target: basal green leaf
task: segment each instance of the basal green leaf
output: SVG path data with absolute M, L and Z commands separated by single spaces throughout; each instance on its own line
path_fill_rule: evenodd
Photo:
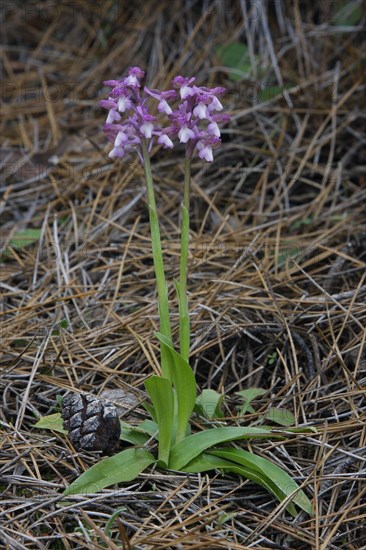
M 150 438 L 150 436 L 142 432 L 138 427 L 134 427 L 126 425 L 125 423 L 121 422 L 121 429 L 120 440 L 130 443 L 134 445 L 141 446 L 145 444 Z
M 145 401 L 144 400 L 141 404 L 144 409 L 149 413 L 151 417 L 153 422 L 157 423 L 157 417 L 155 412 L 154 407 Z
M 142 471 L 155 462 L 155 457 L 148 451 L 144 449 L 136 449 L 135 448 L 125 450 L 111 457 L 105 458 L 94 465 L 90 468 L 77 479 L 64 491 L 63 496 L 94 493 L 114 484 L 122 482 L 128 482 L 136 478 Z
M 29 229 L 22 230 L 15 233 L 9 241 L 4 250 L 0 250 L 0 260 L 4 259 L 11 254 L 11 249 L 19 251 L 35 243 L 39 240 L 41 233 L 41 229 L 27 228 Z
M 156 332 L 156 336 L 165 350 L 168 357 L 174 387 L 176 391 L 177 401 L 177 421 L 176 442 L 180 441 L 186 436 L 189 420 L 195 404 L 196 394 L 196 384 L 194 374 L 188 363 L 169 345 L 169 341 L 162 335 Z
M 211 389 L 204 389 L 201 394 L 197 397 L 194 412 L 209 419 L 217 418 L 221 418 L 224 416 L 222 410 L 222 405 L 224 397 L 223 395 Z
M 36 242 L 39 240 L 41 233 L 41 229 L 28 228 L 24 230 L 16 232 L 10 240 L 8 245 L 16 250 L 19 250 Z
M 287 427 L 282 429 L 280 428 L 276 428 L 268 426 L 268 429 L 271 429 L 272 433 L 278 435 L 276 434 L 281 435 L 281 433 L 284 437 L 289 433 L 316 433 L 317 429 L 313 426 L 295 427 Z M 265 426 L 261 426 L 262 428 Z
M 296 421 L 295 417 L 292 412 L 286 409 L 273 407 L 268 410 L 269 411 L 265 414 L 265 418 L 282 426 L 293 426 Z
M 247 427 L 220 427 L 206 430 L 189 436 L 173 446 L 170 455 L 169 468 L 175 470 L 184 470 L 184 467 L 199 454 L 213 446 L 224 442 L 242 439 L 269 437 L 272 435 L 270 431 L 261 428 Z
M 142 423 L 138 425 L 139 430 L 143 431 L 143 432 L 148 434 L 151 437 L 155 435 L 157 433 L 158 429 L 158 424 L 151 420 L 147 419 L 142 422 Z
M 276 491 L 276 486 L 269 481 L 266 475 L 263 474 L 254 469 L 223 458 L 206 453 L 203 453 L 194 459 L 185 467 L 185 471 L 189 473 L 199 473 L 215 469 L 217 469 L 240 475 L 258 484 L 275 496 L 278 500 L 283 501 L 283 493 L 279 491 Z M 294 506 L 291 502 L 286 509 L 294 516 L 297 514 Z
M 63 429 L 63 421 L 60 413 L 53 413 L 55 414 L 48 415 L 39 419 L 34 426 L 36 428 L 43 429 L 47 429 L 66 434 L 68 432 Z
M 254 412 L 250 404 L 256 398 L 267 393 L 267 390 L 260 388 L 250 388 L 235 393 L 238 395 L 244 400 L 244 405 L 240 409 L 238 415 L 243 416 L 248 412 Z
M 159 465 L 166 467 L 168 464 L 173 432 L 174 408 L 174 399 L 172 387 L 170 382 L 168 379 L 157 376 L 153 376 L 145 381 L 145 386 L 153 404 L 156 415 L 159 428 L 159 456 L 158 454 Z
M 342 0 L 337 3 L 338 10 L 336 14 L 333 19 L 333 23 L 337 26 L 352 26 L 356 25 L 361 21 L 363 13 L 363 8 L 360 1 L 356 1 Z
M 247 47 L 244 43 L 234 42 L 227 45 L 221 45 L 216 48 L 216 53 L 222 65 L 232 70 L 229 73 L 229 78 L 234 81 L 239 81 L 247 78 L 251 71 L 251 62 Z
M 210 454 L 235 462 L 245 467 L 250 468 L 257 472 L 261 476 L 266 478 L 268 485 L 272 487 L 272 492 L 278 495 L 282 493 L 282 499 L 293 493 L 295 493 L 291 501 L 307 513 L 312 514 L 312 506 L 310 501 L 303 491 L 299 489 L 297 483 L 282 469 L 271 461 L 242 449 L 214 449 L 209 451 Z
M 271 85 L 267 85 L 260 91 L 259 96 L 259 101 L 268 101 L 273 99 L 283 94 L 284 91 L 293 87 L 295 85 L 290 83 L 283 86 Z

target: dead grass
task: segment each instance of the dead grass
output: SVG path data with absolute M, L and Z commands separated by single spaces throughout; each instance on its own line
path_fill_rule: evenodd
M 2 109 L 2 184 L 1 345 L 1 541 L 6 548 L 122 548 L 126 549 L 201 548 L 273 548 L 360 549 L 366 547 L 365 429 L 366 353 L 365 313 L 366 279 L 364 60 L 364 16 L 356 24 L 336 25 L 337 2 L 323 2 L 315 9 L 310 2 L 247 2 L 139 1 L 129 2 L 6 2 L 4 10 L 6 17 L 1 53 L 3 62 Z M 90 453 L 76 453 L 66 438 L 33 429 L 35 418 L 55 411 L 56 395 L 82 390 L 98 395 L 105 389 L 128 388 L 142 398 L 144 378 L 158 367 L 158 349 L 152 335 L 158 323 L 142 169 L 135 161 L 111 162 L 101 127 L 105 118 L 96 101 L 103 96 L 102 80 L 120 76 L 130 64 L 145 67 L 150 82 L 164 86 L 174 74 L 196 75 L 200 83 L 227 85 L 229 91 L 225 105 L 234 115 L 213 165 L 194 164 L 189 292 L 193 336 L 191 360 L 200 388 L 211 387 L 227 393 L 227 420 L 235 424 L 236 391 L 257 385 L 267 390 L 250 422 L 274 405 L 293 411 L 300 426 L 314 426 L 318 430 L 310 436 L 291 436 L 287 442 L 261 442 L 253 447 L 287 469 L 313 498 L 315 515 L 291 519 L 269 495 L 248 481 L 225 475 L 169 474 L 152 469 L 130 484 L 75 498 L 66 506 L 59 505 L 61 490 L 98 459 Z M 157 150 L 153 164 L 169 281 L 178 274 L 178 210 L 184 160 Z M 251 56 L 252 77 L 233 83 L 215 53 L 215 46 L 234 41 L 246 42 Z M 40 229 L 40 242 L 19 245 L 19 231 Z M 108 519 L 120 509 L 109 533 L 104 532 Z M 259 97 L 261 85 L 268 95 Z

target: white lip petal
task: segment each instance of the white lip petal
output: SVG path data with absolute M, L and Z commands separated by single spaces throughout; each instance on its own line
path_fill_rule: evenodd
M 167 114 L 168 115 L 172 113 L 172 110 L 166 100 L 163 100 L 159 102 L 158 107 L 159 112 L 163 112 Z
M 212 101 L 208 107 L 209 111 L 216 110 L 216 111 L 220 111 L 224 108 L 223 107 L 221 103 L 216 96 L 213 96 Z
M 193 113 L 195 117 L 196 115 L 199 119 L 203 119 L 207 118 L 207 106 L 202 102 L 201 102 L 193 109 Z
M 158 143 L 163 145 L 164 147 L 169 148 L 173 148 L 173 142 L 165 133 L 158 138 Z
M 124 156 L 124 152 L 122 148 L 120 147 L 114 147 L 110 152 L 108 155 L 111 158 L 118 157 L 122 157 Z
M 125 99 L 124 97 L 120 97 L 118 100 L 118 108 L 120 112 L 125 112 L 126 108 Z
M 206 146 L 202 148 L 201 149 L 199 152 L 199 156 L 200 158 L 205 160 L 208 162 L 212 162 L 213 160 L 212 148 L 208 146 Z
M 217 137 L 220 137 L 221 135 L 219 128 L 216 122 L 214 121 L 210 123 L 207 129 L 209 133 Z
M 116 120 L 120 120 L 120 118 L 121 118 L 119 114 L 115 109 L 111 109 L 108 114 L 106 121 L 107 124 L 111 124 L 112 123 Z
M 143 135 L 148 139 L 152 137 L 152 132 L 154 127 L 152 123 L 148 122 L 145 122 L 140 126 L 140 130 Z
M 195 137 L 195 133 L 191 129 L 186 126 L 184 126 L 179 130 L 178 135 L 179 139 L 181 143 L 187 143 L 189 139 L 191 139 Z
M 139 82 L 136 76 L 132 75 L 129 75 L 125 80 L 126 85 L 133 86 L 138 86 L 139 84 Z
M 181 99 L 185 99 L 190 96 L 194 95 L 194 89 L 187 85 L 185 85 L 181 87 L 180 92 Z
M 117 147 L 129 140 L 128 139 L 125 133 L 121 131 L 117 134 L 115 141 L 115 147 Z

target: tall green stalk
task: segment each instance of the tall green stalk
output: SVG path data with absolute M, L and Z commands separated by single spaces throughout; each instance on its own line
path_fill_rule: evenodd
M 172 341 L 168 299 L 168 290 L 165 276 L 159 225 L 152 177 L 150 159 L 147 147 L 146 141 L 142 139 L 142 147 L 144 162 L 144 169 L 147 193 L 151 233 L 153 259 L 156 277 L 158 296 L 158 305 L 160 321 L 160 332 Z M 161 346 L 161 365 L 163 377 L 172 380 L 170 370 L 168 357 L 165 349 Z
M 189 362 L 190 336 L 190 327 L 187 290 L 188 258 L 189 236 L 189 215 L 190 193 L 191 165 L 191 159 L 187 155 L 185 163 L 184 192 L 181 214 L 181 242 L 180 265 L 180 277 L 178 290 L 179 306 L 179 325 L 180 347 L 180 354 L 185 361 Z

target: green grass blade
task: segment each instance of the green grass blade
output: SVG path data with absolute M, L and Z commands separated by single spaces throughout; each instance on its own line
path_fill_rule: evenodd
M 195 406 L 196 394 L 196 384 L 194 374 L 188 363 L 172 348 L 169 342 L 163 335 L 156 333 L 156 336 L 161 343 L 162 349 L 165 349 L 169 359 L 172 378 L 177 397 L 177 422 L 176 441 L 178 442 L 186 437 L 190 416 Z
M 158 464 L 164 467 L 167 467 L 169 460 L 170 450 L 172 441 L 174 414 L 174 399 L 173 390 L 170 382 L 168 379 L 157 376 L 153 376 L 145 381 L 145 386 L 153 404 L 156 415 L 159 428 L 159 445 Z
M 148 451 L 144 449 L 127 449 L 111 457 L 105 458 L 94 465 L 90 468 L 77 479 L 64 491 L 63 496 L 94 493 L 117 483 L 130 481 L 134 479 L 144 470 L 150 465 L 156 461 L 154 456 Z
M 295 493 L 291 501 L 307 513 L 312 514 L 312 505 L 310 501 L 303 491 L 299 489 L 297 483 L 281 468 L 272 462 L 264 458 L 249 452 L 242 449 L 233 449 L 217 449 L 209 451 L 210 454 L 239 464 L 245 467 L 248 467 L 254 470 L 260 475 L 267 478 L 271 486 L 275 486 L 273 492 L 277 495 L 282 493 L 282 499 L 293 493 Z
M 239 439 L 245 439 L 257 437 L 269 437 L 272 435 L 270 431 L 259 428 L 251 427 L 219 427 L 200 432 L 189 436 L 177 443 L 172 447 L 170 455 L 169 468 L 176 470 L 184 470 L 184 466 L 186 465 L 197 456 L 204 451 L 215 445 L 222 443 Z

